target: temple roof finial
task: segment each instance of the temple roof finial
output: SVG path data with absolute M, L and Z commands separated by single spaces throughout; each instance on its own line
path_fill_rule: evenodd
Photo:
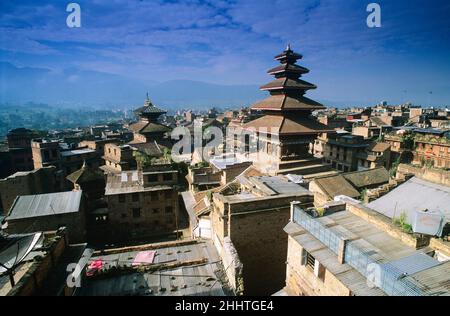
M 144 105 L 147 106 L 153 106 L 153 105 L 149 97 L 149 95 L 147 91 L 145 103 Z
M 291 45 L 289 42 L 286 48 L 286 51 L 291 51 Z

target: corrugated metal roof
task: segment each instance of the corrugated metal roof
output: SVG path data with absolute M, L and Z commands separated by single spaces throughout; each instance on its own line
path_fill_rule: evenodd
M 450 188 L 442 185 L 440 185 L 413 177 L 387 194 L 376 200 L 371 202 L 367 206 L 390 218 L 399 217 L 401 213 L 405 213 L 407 217 L 408 223 L 412 223 L 415 217 L 417 211 L 429 210 L 427 211 L 430 212 L 441 213 L 448 217 L 450 216 Z
M 157 271 L 141 272 L 114 276 L 114 275 L 96 279 L 88 279 L 77 293 L 82 296 L 130 295 L 151 296 L 224 296 L 226 291 L 230 295 L 228 282 L 226 278 L 221 278 L 216 274 L 224 269 L 216 249 L 211 241 L 202 241 L 194 244 L 188 244 L 156 249 L 156 255 L 153 263 L 182 262 L 206 258 L 209 262 L 202 264 L 167 268 Z M 131 265 L 139 251 L 129 251 L 121 253 L 93 257 L 92 260 L 102 259 L 106 269 L 118 265 Z
M 256 183 L 259 183 L 271 189 L 276 194 L 294 194 L 302 192 L 308 192 L 308 190 L 293 182 L 292 182 L 281 176 L 259 176 L 250 178 L 254 179 Z
M 19 196 L 13 205 L 9 215 L 8 214 L 7 220 L 11 220 L 43 216 L 77 212 L 79 211 L 82 191 L 70 191 L 66 192 L 34 195 Z

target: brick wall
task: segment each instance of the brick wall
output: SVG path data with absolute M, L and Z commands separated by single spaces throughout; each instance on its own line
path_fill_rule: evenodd
M 33 264 L 26 273 L 12 289 L 8 294 L 8 296 L 27 296 L 38 295 L 40 290 L 52 269 L 56 266 L 58 262 L 65 250 L 68 244 L 68 240 L 63 232 L 60 236 L 56 236 L 56 240 L 51 246 L 48 252 L 42 260 L 36 261 Z
M 136 201 L 133 200 L 133 193 L 121 194 L 124 199 L 122 203 L 119 199 L 121 195 L 110 195 L 106 196 L 109 212 L 108 225 L 109 237 L 113 240 L 136 238 L 171 233 L 176 229 L 176 220 L 180 220 L 178 197 L 178 192 L 172 189 L 165 190 L 150 191 L 135 193 L 138 197 Z M 138 218 L 133 213 L 133 209 L 140 209 Z
M 314 273 L 312 269 L 305 265 L 302 265 L 302 247 L 292 236 L 288 236 L 288 250 L 286 270 L 286 284 L 287 290 L 291 295 L 306 296 L 349 296 L 351 293 L 349 289 L 344 285 L 332 274 L 326 270 L 323 278 L 319 279 Z
M 5 215 L 6 215 L 17 196 L 22 195 L 26 195 L 48 193 L 56 192 L 56 180 L 54 172 L 56 167 L 46 167 L 37 170 L 26 175 L 7 179 L 0 180 L 0 193 L 2 205 Z
M 214 233 L 223 244 L 225 234 L 229 236 L 236 250 L 243 265 L 244 295 L 271 295 L 283 287 L 285 282 L 285 264 L 287 256 L 287 236 L 283 230 L 290 217 L 290 201 L 299 200 L 306 206 L 312 206 L 313 198 L 310 194 L 300 196 L 292 196 L 268 197 L 245 201 L 224 203 L 223 198 L 217 195 L 214 196 L 214 210 L 212 214 L 212 224 Z

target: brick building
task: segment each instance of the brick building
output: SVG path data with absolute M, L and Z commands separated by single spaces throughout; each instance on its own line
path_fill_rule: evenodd
M 28 195 L 48 193 L 56 192 L 64 189 L 62 177 L 56 172 L 56 168 L 53 166 L 49 166 L 25 172 L 18 172 L 4 179 L 0 179 L 0 195 L 1 207 L 6 215 L 17 196 L 24 195 Z
M 234 181 L 225 186 L 217 192 L 213 193 L 211 217 L 212 239 L 221 254 L 228 238 L 236 250 L 243 267 L 244 295 L 271 295 L 282 285 L 285 274 L 285 265 L 287 249 L 287 238 L 282 229 L 289 220 L 289 202 L 294 201 L 301 201 L 301 205 L 312 206 L 314 196 L 305 189 L 281 176 L 262 176 L 252 166 Z
M 420 165 L 427 165 L 439 168 L 450 168 L 450 130 L 428 129 L 414 129 L 415 134 L 414 141 L 415 145 L 414 158 L 413 163 Z
M 450 261 L 446 261 L 438 255 L 439 249 L 427 240 L 404 232 L 394 225 L 391 220 L 367 208 L 349 201 L 345 204 L 330 204 L 320 211 L 316 209 L 309 210 L 295 203 L 292 204 L 291 219 L 285 230 L 288 235 L 288 252 L 286 268 L 286 284 L 281 293 L 287 295 L 318 296 L 408 296 L 449 295 L 448 283 L 449 281 Z
M 28 129 L 24 128 L 18 128 L 12 130 L 8 132 L 7 137 L 7 143 L 8 149 L 7 153 L 9 160 L 9 170 L 7 176 L 18 171 L 29 171 L 33 169 L 33 158 L 32 154 L 31 143 L 32 139 L 36 137 L 36 133 Z
M 40 139 L 36 139 L 31 142 L 32 150 L 32 154 L 34 166 L 35 170 L 36 169 L 52 165 L 56 167 L 59 170 L 61 167 L 61 159 L 60 152 L 61 150 L 59 146 L 59 141 L 53 140 Z
M 119 145 L 110 143 L 104 146 L 104 153 L 102 157 L 105 163 L 101 168 L 106 172 L 119 173 L 123 171 L 135 170 L 137 166 L 136 161 L 133 155 L 134 151 L 135 151 L 133 147 L 129 145 Z
M 107 228 L 108 230 L 106 238 L 113 240 L 122 240 L 139 239 L 162 235 L 171 235 L 176 231 L 180 223 L 178 192 L 176 188 L 178 181 L 178 171 L 173 169 L 170 164 L 154 164 L 142 170 L 126 171 L 116 174 L 108 174 L 105 195 L 108 206 L 107 221 Z
M 375 142 L 365 139 L 362 136 L 352 135 L 329 134 L 327 138 L 319 137 L 319 138 L 324 144 L 325 149 L 323 153 L 323 157 L 324 161 L 330 164 L 334 168 L 341 171 L 346 172 L 376 168 L 382 166 L 389 168 L 391 163 L 390 152 L 390 145 L 387 143 L 379 142 Z
M 86 241 L 85 203 L 82 195 L 82 191 L 70 191 L 66 192 L 43 194 L 18 196 L 11 207 L 6 219 L 6 225 L 5 232 L 9 234 L 20 234 L 39 231 L 43 231 L 56 230 L 61 227 L 66 227 L 72 242 L 77 243 Z

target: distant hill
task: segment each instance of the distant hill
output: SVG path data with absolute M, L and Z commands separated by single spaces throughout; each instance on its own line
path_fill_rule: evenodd
M 197 108 L 208 108 L 213 106 L 222 107 L 236 107 L 250 104 L 255 101 L 263 98 L 266 94 L 258 90 L 258 85 L 219 85 L 187 80 L 176 80 L 159 83 L 154 81 L 142 81 L 121 76 L 93 71 L 82 71 L 75 69 L 67 69 L 59 74 L 43 68 L 18 67 L 6 62 L 0 62 L 0 103 L 24 104 L 28 102 L 43 103 L 65 107 L 71 107 L 86 106 L 99 108 L 106 107 L 131 107 L 143 104 L 147 90 L 154 103 L 174 109 L 190 107 Z

